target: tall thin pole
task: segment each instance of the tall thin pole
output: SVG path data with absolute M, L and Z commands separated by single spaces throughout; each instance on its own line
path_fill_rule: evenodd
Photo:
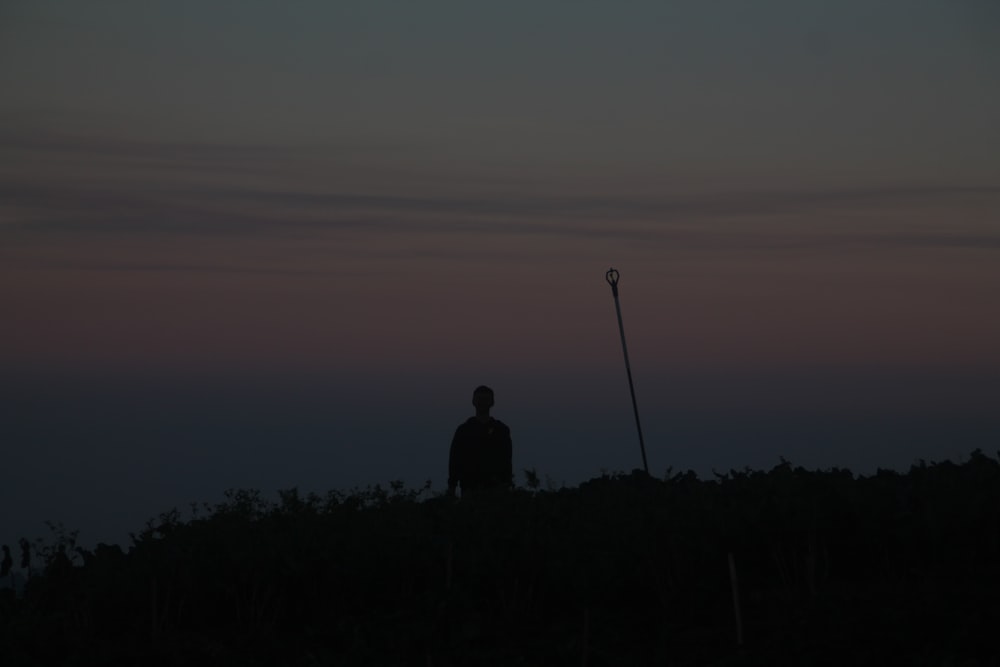
M 644 469 L 648 476 L 649 472 L 646 454 L 634 389 L 621 313 L 618 290 L 619 272 L 610 267 L 606 274 L 606 280 L 610 284 L 614 299 L 628 381 L 643 463 Z

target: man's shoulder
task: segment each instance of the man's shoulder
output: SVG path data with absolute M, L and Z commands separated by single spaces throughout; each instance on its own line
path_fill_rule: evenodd
M 479 426 L 478 420 L 474 417 L 471 417 L 465 421 L 458 426 L 456 430 L 456 435 L 472 432 L 477 430 Z
M 488 438 L 494 448 L 500 447 L 497 451 L 503 451 L 510 453 L 512 446 L 512 437 L 509 427 L 500 420 L 494 419 L 490 423 Z
M 469 418 L 458 427 L 458 432 L 469 431 L 482 432 L 491 429 L 506 433 L 510 432 L 509 427 L 501 421 L 492 417 L 490 421 L 485 423 L 474 416 Z
M 492 419 L 491 426 L 495 429 L 501 432 L 509 434 L 510 430 L 508 426 L 503 422 L 497 419 Z

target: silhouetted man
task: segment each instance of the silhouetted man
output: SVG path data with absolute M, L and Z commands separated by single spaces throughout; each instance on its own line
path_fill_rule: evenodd
M 489 387 L 479 386 L 474 390 L 472 402 L 477 413 L 457 428 L 450 448 L 448 490 L 452 496 L 459 485 L 463 495 L 489 489 L 509 489 L 512 484 L 512 444 L 509 427 L 490 416 L 490 410 L 494 404 L 494 393 Z

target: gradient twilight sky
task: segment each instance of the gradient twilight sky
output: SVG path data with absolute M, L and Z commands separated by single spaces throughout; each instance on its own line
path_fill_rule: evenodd
M 993 454 L 1000 441 L 1000 5 L 990 0 L 683 2 L 294 2 L 95 2 L 7 0 L 0 5 L 0 420 L 3 436 L 0 542 L 44 535 L 46 518 L 80 529 L 82 542 L 119 541 L 161 510 L 220 499 L 225 488 L 328 490 L 397 479 L 443 487 L 450 434 L 471 411 L 471 389 L 486 382 L 498 392 L 495 413 L 513 429 L 516 465 L 567 483 L 641 465 L 606 269 L 620 269 L 622 308 L 651 469 L 771 468 L 782 456 L 806 467 L 906 468 L 917 459 L 961 459 L 977 446 Z

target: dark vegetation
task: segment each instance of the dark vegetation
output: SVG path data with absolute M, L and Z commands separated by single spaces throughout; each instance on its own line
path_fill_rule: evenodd
M 225 502 L 185 517 L 175 510 L 161 515 L 134 537 L 131 546 L 77 550 L 71 533 L 22 551 L 35 569 L 22 594 L 0 590 L 0 663 L 70 665 L 612 665 L 800 665 L 1000 665 L 1000 462 L 977 451 L 964 463 L 919 463 L 906 474 L 884 471 L 860 478 L 845 470 L 809 471 L 784 462 L 768 472 L 736 471 L 705 481 L 689 472 L 653 479 L 639 473 L 603 476 L 572 488 L 538 490 L 537 479 L 510 493 L 457 501 L 400 485 L 321 496 L 285 491 L 273 502 L 252 491 L 230 491 Z M 737 575 L 742 644 L 738 636 L 729 555 Z

